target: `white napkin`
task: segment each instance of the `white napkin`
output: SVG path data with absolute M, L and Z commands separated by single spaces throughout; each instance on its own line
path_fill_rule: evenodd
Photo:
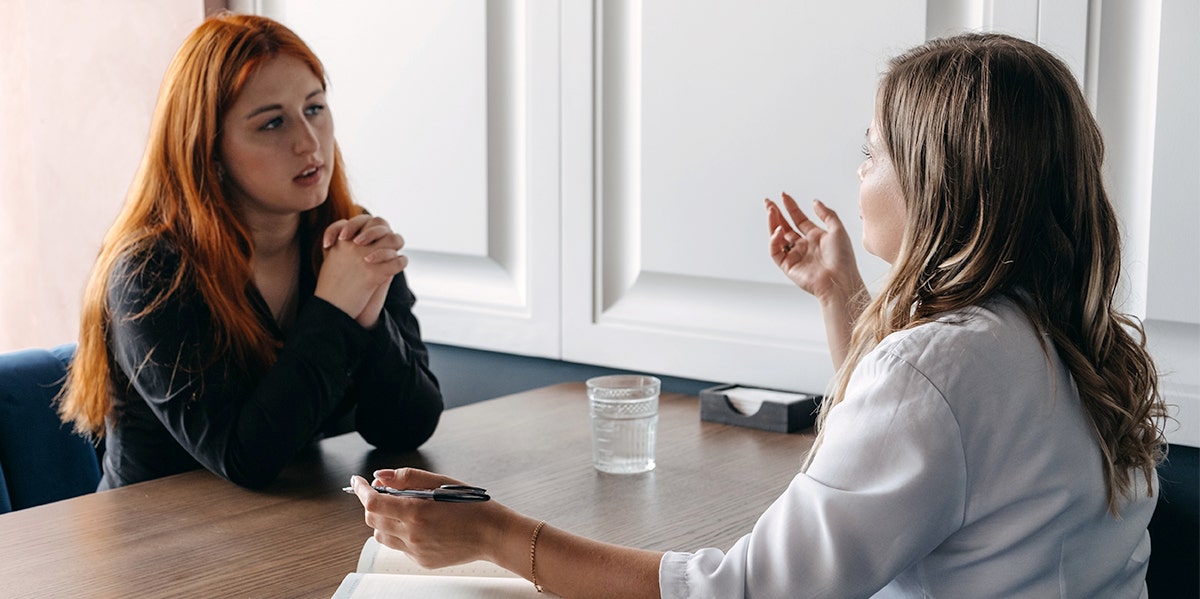
M 763 402 L 767 401 L 786 405 L 800 401 L 809 396 L 802 394 L 746 387 L 733 387 L 722 392 L 736 411 L 742 415 L 751 416 L 759 411 Z

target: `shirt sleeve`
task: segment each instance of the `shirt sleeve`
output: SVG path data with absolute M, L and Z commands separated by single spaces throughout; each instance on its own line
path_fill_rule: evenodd
M 923 374 L 897 356 L 877 349 L 862 361 L 853 374 L 844 400 L 829 412 L 822 441 L 807 471 L 797 475 L 782 495 L 761 516 L 750 533 L 738 540 L 728 552 L 708 548 L 692 553 L 668 552 L 660 563 L 661 597 L 869 597 L 960 527 L 964 516 L 966 469 L 959 427 L 942 394 Z
M 393 278 L 379 323 L 371 332 L 369 347 L 354 375 L 355 380 L 349 394 L 356 406 L 355 427 L 365 440 L 376 447 L 396 451 L 406 451 L 418 447 L 432 435 L 443 410 L 443 401 L 437 379 L 429 367 L 428 352 L 421 338 L 419 324 L 412 312 L 416 300 L 407 285 L 404 273 Z
M 253 488 L 271 482 L 302 447 L 306 446 L 343 400 L 361 373 L 360 397 L 365 397 L 389 382 L 363 373 L 366 361 L 379 368 L 379 357 L 365 358 L 371 348 L 379 348 L 375 331 L 367 331 L 341 310 L 315 296 L 304 302 L 274 364 L 264 369 L 251 366 L 236 355 L 214 355 L 208 340 L 213 316 L 195 292 L 180 290 L 164 303 L 156 300 L 176 267 L 172 258 L 160 256 L 145 267 L 133 267 L 127 262 L 117 268 L 109 292 L 111 349 L 113 360 L 133 388 L 176 441 L 205 468 L 237 484 Z M 402 353 L 397 346 L 387 352 L 393 359 Z M 436 414 L 425 427 L 436 425 Z M 428 406 L 421 415 L 429 419 Z

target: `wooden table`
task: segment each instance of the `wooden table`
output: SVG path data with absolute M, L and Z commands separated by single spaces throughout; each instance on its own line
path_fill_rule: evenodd
M 787 487 L 813 440 L 809 434 L 778 434 L 699 421 L 697 398 L 669 393 L 661 396 L 656 470 L 641 475 L 613 475 L 596 472 L 591 466 L 589 418 L 583 384 L 569 382 L 446 411 L 436 433 L 419 451 L 395 455 L 374 450 L 355 433 L 327 439 L 297 458 L 276 483 L 260 492 L 243 489 L 202 470 L 54 503 L 0 516 L 0 597 L 330 597 L 344 576 L 355 569 L 359 551 L 369 535 L 358 500 L 340 491 L 352 473 L 366 474 L 380 467 L 413 466 L 440 472 L 488 489 L 494 499 L 568 530 L 607 541 L 654 549 L 692 550 L 707 546 L 726 548 L 749 530 L 761 512 Z

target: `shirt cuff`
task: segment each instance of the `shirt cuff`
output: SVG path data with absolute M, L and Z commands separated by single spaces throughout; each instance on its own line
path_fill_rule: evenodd
M 664 599 L 683 598 L 688 596 L 688 589 L 686 572 L 691 553 L 675 552 L 667 551 L 660 560 L 659 578 L 660 596 Z

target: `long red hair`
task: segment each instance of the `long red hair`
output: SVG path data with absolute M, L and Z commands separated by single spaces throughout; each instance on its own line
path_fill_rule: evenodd
M 180 264 L 168 288 L 150 302 L 148 313 L 186 287 L 199 294 L 212 313 L 211 345 L 213 356 L 231 355 L 241 364 L 265 367 L 273 363 L 278 344 L 261 322 L 245 293 L 253 278 L 249 260 L 253 249 L 250 235 L 236 213 L 218 171 L 217 155 L 223 118 L 251 76 L 266 61 L 282 54 L 303 60 L 322 83 L 326 80 L 323 66 L 313 52 L 294 32 L 276 21 L 260 16 L 221 13 L 208 18 L 186 38 L 171 62 L 161 86 L 144 155 L 119 216 L 106 235 L 84 293 L 78 347 L 60 397 L 59 414 L 80 433 L 103 437 L 105 421 L 112 409 L 112 368 L 107 347 L 111 314 L 106 300 L 114 267 L 121 258 L 145 261 L 148 250 L 164 240 L 178 249 Z M 340 151 L 336 148 L 328 200 L 302 216 L 302 227 L 319 233 L 311 236 L 314 269 L 321 265 L 320 234 L 328 224 L 362 212 L 352 201 Z

